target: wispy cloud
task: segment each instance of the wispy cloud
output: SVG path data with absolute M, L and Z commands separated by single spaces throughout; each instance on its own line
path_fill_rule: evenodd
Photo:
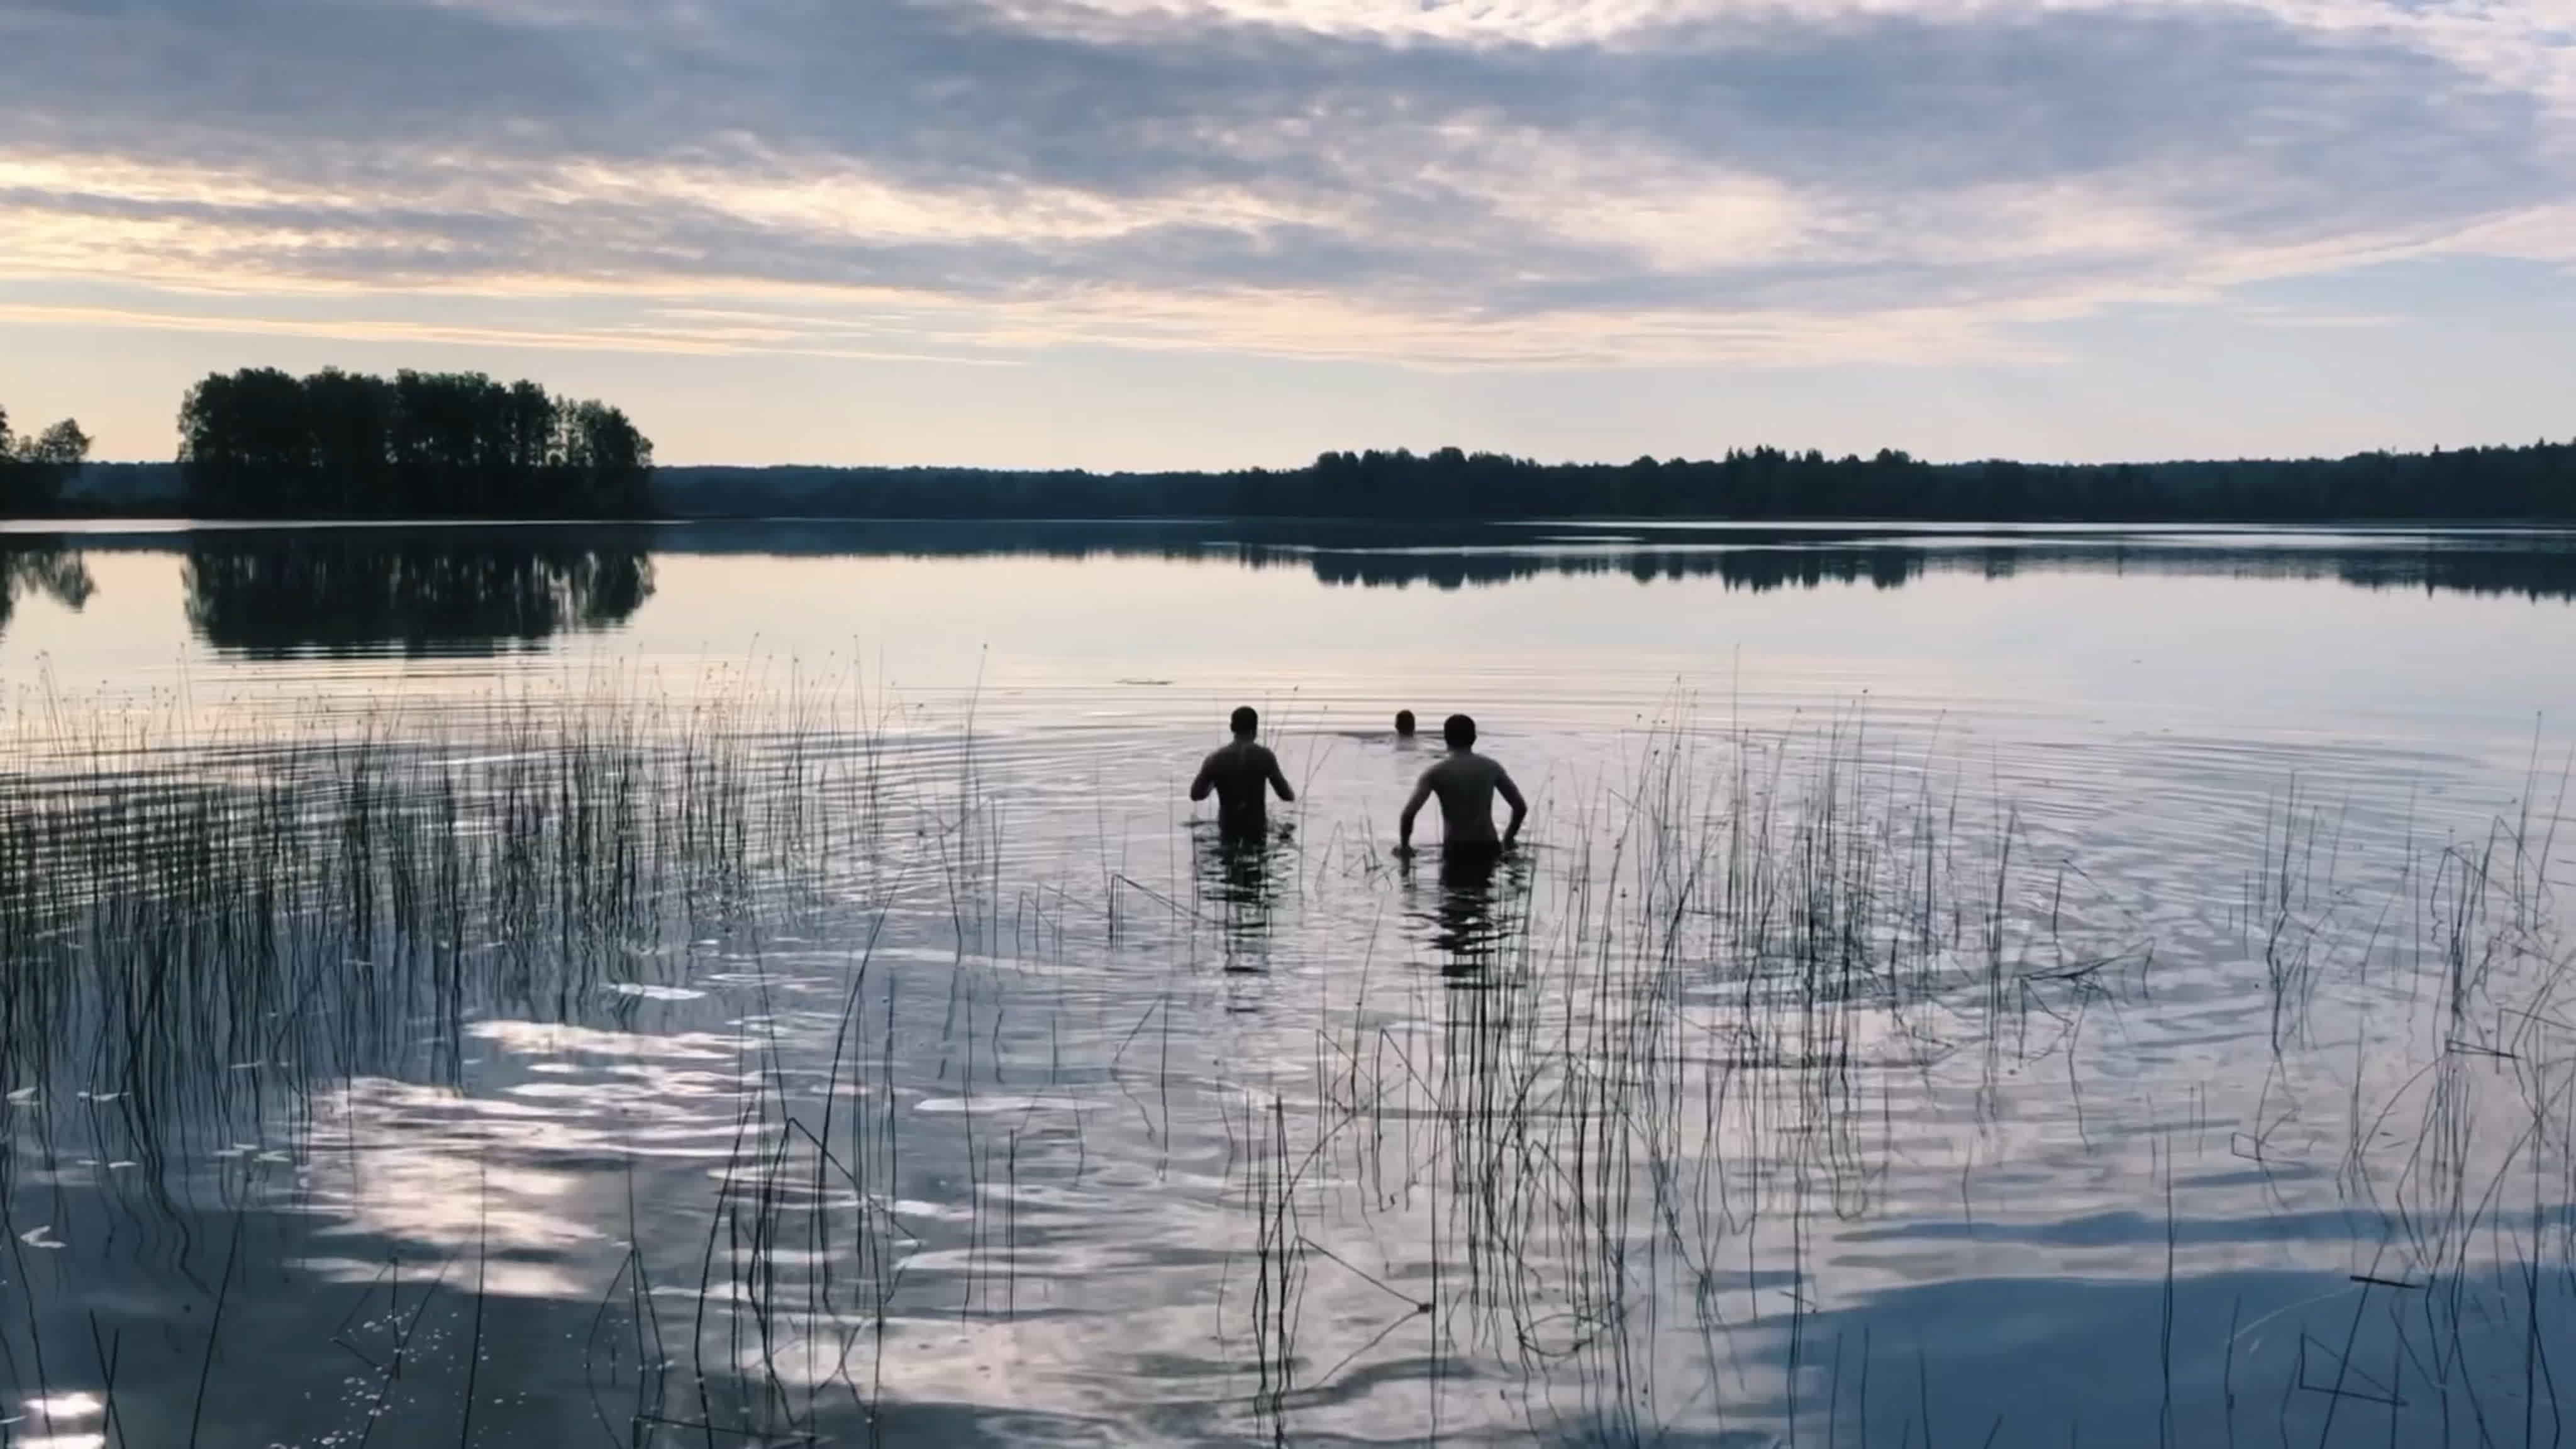
M 527 344 L 951 354 L 1077 341 L 1395 358 L 1449 366 L 1696 358 L 1897 359 L 2009 351 L 2014 322 L 2449 249 L 2569 256 L 2571 36 L 2529 6 L 2297 0 L 2267 8 L 2187 4 L 2006 7 L 1950 1 L 1747 5 L 1698 0 L 1298 0 L 1007 0 L 930 5 L 878 0 L 0 0 L 0 278 L 136 283 L 169 299 L 125 315 L 186 325 L 236 315 L 181 299 L 210 291 L 350 296 L 345 309 L 268 317 L 271 326 L 366 328 L 370 295 L 632 296 L 639 313 L 620 322 L 491 324 Z

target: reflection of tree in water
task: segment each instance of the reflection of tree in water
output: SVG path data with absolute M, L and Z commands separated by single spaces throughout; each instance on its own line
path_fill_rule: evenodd
M 2338 572 L 2345 581 L 2365 588 L 2416 587 L 2428 592 L 2451 591 L 2485 595 L 2520 595 L 2534 600 L 2576 598 L 2576 542 L 2562 538 L 2547 543 L 2523 538 L 2504 546 L 2431 544 L 2420 549 L 2358 554 L 2341 561 Z
M 1230 520 L 1219 522 L 911 522 L 691 525 L 676 541 L 693 551 L 803 557 L 965 557 L 1132 558 L 1307 571 L 1328 586 L 1455 589 L 1506 585 L 1548 576 L 1626 576 L 1641 584 L 1709 578 L 1749 592 L 1865 585 L 1890 590 L 1936 575 L 2001 579 L 2027 574 L 2191 576 L 2340 581 L 2355 585 L 2576 599 L 2576 538 L 2542 531 L 2473 536 L 2422 533 L 2138 532 L 2119 529 L 2023 533 L 1958 530 L 1910 533 L 1879 527 L 1790 528 L 1731 526 L 1625 531 L 1617 524 L 1528 527 L 1430 523 Z
M 210 645 L 257 654 L 398 647 L 408 653 L 531 646 L 567 630 L 611 628 L 627 619 L 653 592 L 652 565 L 640 533 L 590 531 L 578 535 L 470 530 L 414 532 L 330 531 L 198 535 L 190 541 L 186 567 L 189 622 Z
M 0 539 L 0 633 L 8 627 L 20 597 L 39 593 L 72 610 L 80 610 L 96 590 L 81 553 L 65 547 L 57 535 L 26 535 Z
M 1707 577 L 1753 592 L 1866 583 L 1880 589 L 1896 589 L 1928 574 L 1963 574 L 2002 580 L 2026 572 L 2134 574 L 2308 580 L 2336 579 L 2355 586 L 2576 600 L 2576 542 L 2556 536 L 2521 536 L 2493 541 L 2418 539 L 2334 545 L 2037 539 L 1971 545 L 1776 543 L 1696 549 L 1614 548 L 1592 551 L 1312 553 L 1316 576 L 1327 584 L 1396 588 L 1419 582 L 1444 590 L 1503 584 L 1552 575 L 1627 574 L 1641 584 Z
M 1825 545 L 1788 548 L 1668 549 L 1626 548 L 1587 552 L 1315 554 L 1312 566 L 1323 583 L 1371 587 L 1400 586 L 1419 581 L 1443 590 L 1514 582 L 1550 575 L 1604 575 L 1623 572 L 1639 582 L 1715 577 L 1732 586 L 1759 592 L 1794 586 L 1813 589 L 1829 582 L 1869 582 L 1881 588 L 1899 587 L 1924 571 L 1928 552 L 1918 547 Z

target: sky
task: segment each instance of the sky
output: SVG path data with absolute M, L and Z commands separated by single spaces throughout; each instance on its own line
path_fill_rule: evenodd
M 1298 464 L 1324 448 L 1461 445 L 1552 459 L 1711 455 L 1739 445 L 2064 460 L 2309 454 L 2576 437 L 2576 0 L 2261 0 L 2252 4 L 1929 0 L 0 0 L 0 403 L 21 428 L 76 415 L 107 459 L 167 459 L 187 384 L 234 366 L 478 369 L 624 405 L 671 463 L 916 463 L 1133 468 Z

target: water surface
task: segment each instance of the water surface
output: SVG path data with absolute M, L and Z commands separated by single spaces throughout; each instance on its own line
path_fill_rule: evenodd
M 2554 1443 L 2569 1355 L 2570 1103 L 2554 836 L 2576 704 L 2576 542 L 2536 534 L 1563 526 L 1263 531 L 1179 524 L 72 529 L 0 536 L 0 672 L 15 742 L 0 825 L 9 1107 L 0 1411 L 10 1443 L 1378 1442 Z M 1528 849 L 1488 878 L 1391 858 L 1394 811 L 1428 754 L 1385 726 L 1466 709 L 1539 806 Z M 1183 789 L 1236 703 L 1256 704 L 1301 796 L 1264 850 L 1222 849 Z

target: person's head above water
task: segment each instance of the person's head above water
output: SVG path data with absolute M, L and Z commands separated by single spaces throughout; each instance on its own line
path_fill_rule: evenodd
M 1399 710 L 1394 719 L 1394 730 L 1399 736 L 1410 737 L 1416 733 L 1416 719 L 1414 713 L 1409 710 Z
M 1229 719 L 1232 732 L 1238 739 L 1250 739 L 1257 733 L 1259 721 L 1257 711 L 1250 706 L 1236 708 Z
M 1443 733 L 1446 744 L 1453 750 L 1462 750 L 1472 747 L 1477 737 L 1477 728 L 1473 718 L 1464 714 L 1453 714 L 1444 721 Z

